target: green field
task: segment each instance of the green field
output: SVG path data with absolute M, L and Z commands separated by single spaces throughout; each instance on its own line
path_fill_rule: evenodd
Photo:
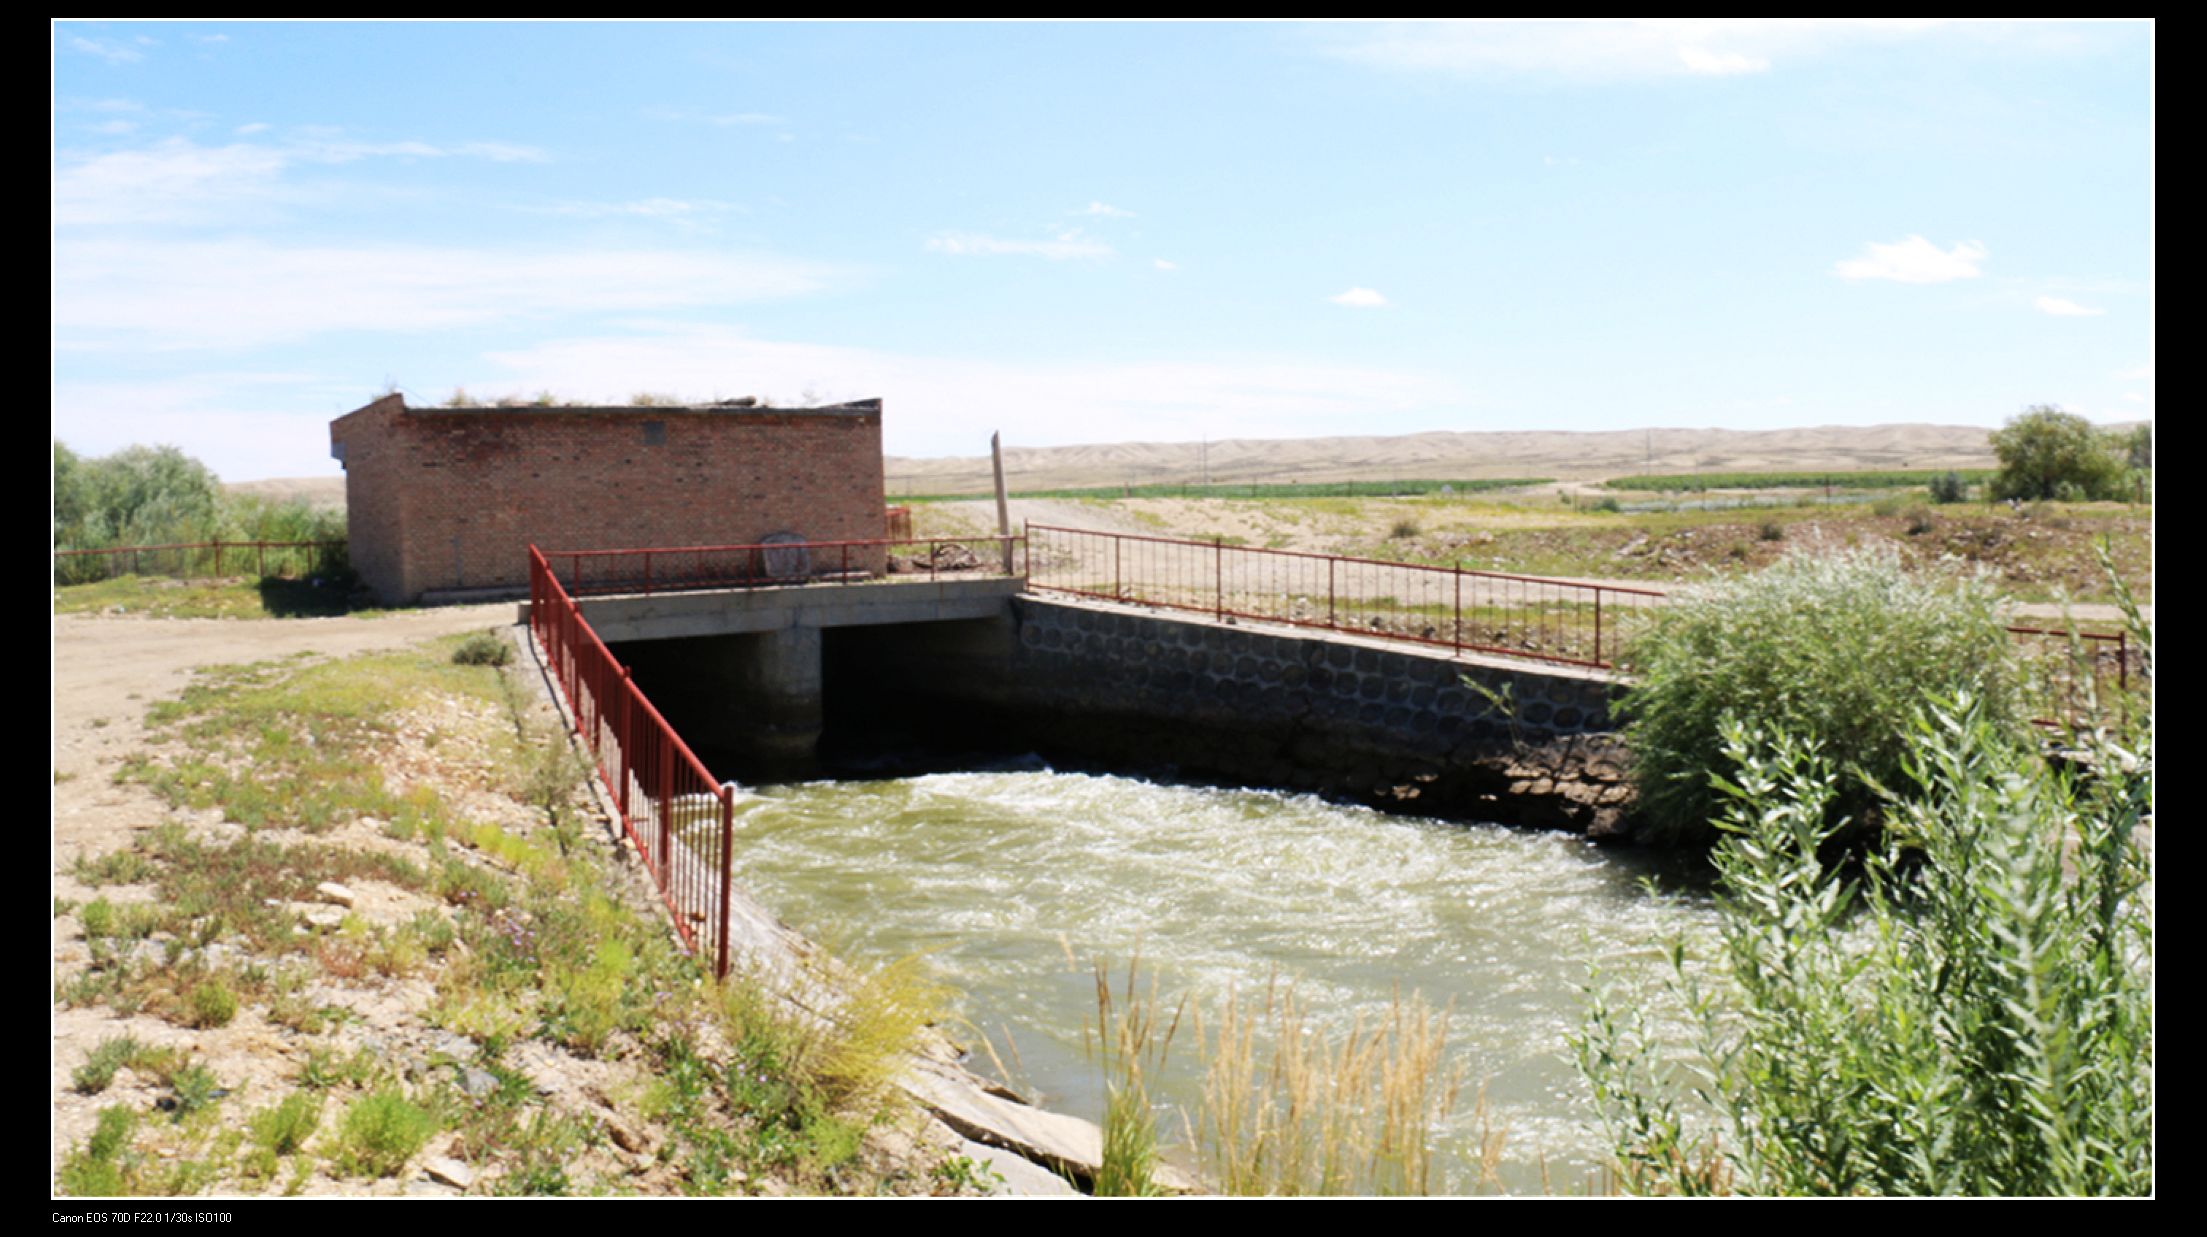
M 1989 481 L 1997 472 L 1991 469 L 1846 471 L 1790 471 L 1641 475 L 1616 477 L 1602 483 L 1607 489 L 1643 492 L 1677 492 L 1719 489 L 1881 489 L 1925 486 L 1950 470 L 1958 473 L 1965 484 L 1976 485 Z
M 1318 498 L 1403 497 L 1430 496 L 1446 492 L 1461 494 L 1552 484 L 1552 478 L 1465 479 L 1412 479 L 1294 483 L 1139 484 L 1008 491 L 1012 498 L 1057 499 L 1176 498 L 1205 499 L 1281 500 Z M 980 493 L 893 496 L 897 503 L 968 501 L 988 496 Z

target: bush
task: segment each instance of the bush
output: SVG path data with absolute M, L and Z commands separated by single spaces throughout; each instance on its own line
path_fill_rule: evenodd
M 357 1176 L 381 1177 L 394 1175 L 425 1145 L 438 1128 L 437 1120 L 426 1110 L 411 1102 L 401 1091 L 387 1087 L 355 1100 L 344 1115 L 335 1162 L 342 1172 Z
M 1929 495 L 1934 503 L 1945 505 L 1964 502 L 1967 495 L 1967 484 L 1959 472 L 1951 470 L 1933 478 L 1929 484 Z
M 513 647 L 493 632 L 480 632 L 469 636 L 455 648 L 451 660 L 460 665 L 503 666 L 512 661 Z
M 2001 467 L 1992 484 L 1995 499 L 2083 501 L 2124 497 L 2125 461 L 2112 440 L 2095 429 L 2085 418 L 2050 406 L 2034 406 L 1991 435 L 1992 447 Z
M 1907 799 L 1888 802 L 1886 847 L 1855 878 L 1823 857 L 1845 776 L 1802 740 L 1726 725 L 1726 761 L 1737 770 L 1719 865 L 1723 981 L 1709 983 L 1673 945 L 1671 982 L 1695 1029 L 1692 1109 L 1684 1103 L 1638 998 L 1625 1005 L 1598 991 L 1575 1049 L 1614 1139 L 1627 1184 L 1638 1190 L 1685 1193 L 2036 1195 L 2141 1194 L 2152 1191 L 2153 1066 L 2149 870 L 2138 834 L 2152 822 L 2151 736 L 2124 747 L 2098 742 L 2091 781 L 2055 769 L 1968 697 L 1921 712 L 1908 738 Z M 1686 1114 L 1714 1109 L 1713 1131 Z
M 1889 547 L 1866 547 L 1821 557 L 1798 552 L 1760 573 L 1685 590 L 1659 611 L 1626 654 L 1639 680 L 1620 703 L 1647 838 L 1658 842 L 1707 844 L 1723 805 L 1715 786 L 1738 775 L 1720 734 L 1727 718 L 1764 732 L 1793 734 L 1820 750 L 1839 772 L 1832 810 L 1866 825 L 1878 814 L 1876 787 L 1900 784 L 1907 743 L 1902 727 L 1926 700 L 1969 692 L 1992 724 L 2005 725 L 2017 715 L 2019 692 L 1998 599 L 1984 578 L 1947 571 L 1910 575 Z

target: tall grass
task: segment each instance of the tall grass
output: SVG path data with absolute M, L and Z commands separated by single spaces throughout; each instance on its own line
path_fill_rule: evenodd
M 1447 1013 L 1430 1010 L 1416 994 L 1397 998 L 1378 1021 L 1358 1020 L 1346 1034 L 1333 1035 L 1311 1021 L 1292 984 L 1273 978 L 1258 998 L 1229 991 L 1209 1017 L 1185 995 L 1168 1010 L 1152 981 L 1137 983 L 1138 960 L 1115 989 L 1106 968 L 1096 967 L 1097 1025 L 1091 1029 L 1106 1081 L 1102 1168 L 1094 1187 L 1098 1195 L 1156 1195 L 1161 1154 L 1152 1088 L 1185 1021 L 1203 1061 L 1202 1090 L 1183 1127 L 1205 1188 L 1233 1195 L 1423 1195 L 1444 1187 L 1434 1165 L 1433 1135 L 1453 1111 L 1461 1092 L 1461 1073 L 1446 1061 Z M 1477 1185 L 1493 1185 L 1503 1137 L 1483 1123 Z
M 1231 992 L 1221 1001 L 1209 1034 L 1196 1022 L 1207 1065 L 1196 1139 L 1206 1177 L 1224 1193 L 1244 1195 L 1428 1194 L 1439 1184 L 1433 1169 L 1432 1134 L 1456 1105 L 1461 1075 L 1444 1061 L 1448 1015 L 1432 1012 L 1414 995 L 1396 1000 L 1376 1027 L 1359 1020 L 1344 1037 L 1333 1038 L 1311 1024 L 1291 984 L 1269 983 L 1261 1000 L 1245 1001 Z M 1490 1177 L 1501 1140 L 1490 1133 L 1481 1158 Z
M 1122 989 L 1115 996 L 1107 967 L 1098 962 L 1094 974 L 1098 1015 L 1091 1044 L 1102 1065 L 1106 1090 L 1100 1163 L 1092 1192 L 1102 1197 L 1141 1197 L 1165 1193 L 1157 1178 L 1160 1139 L 1150 1089 L 1151 1077 L 1163 1070 L 1186 1003 L 1185 998 L 1161 1024 L 1162 1009 L 1153 978 L 1146 990 L 1137 987 L 1138 959 L 1128 965 Z

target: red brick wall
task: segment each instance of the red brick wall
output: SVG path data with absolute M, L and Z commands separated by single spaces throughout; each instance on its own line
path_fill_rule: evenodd
M 528 544 L 559 550 L 754 543 L 784 531 L 811 541 L 872 539 L 882 536 L 884 487 L 878 403 L 800 410 L 745 408 L 408 409 L 393 395 L 334 421 L 331 436 L 344 452 L 354 562 L 381 600 L 412 601 L 426 591 L 526 587 Z M 647 422 L 663 427 L 662 441 L 646 442 Z

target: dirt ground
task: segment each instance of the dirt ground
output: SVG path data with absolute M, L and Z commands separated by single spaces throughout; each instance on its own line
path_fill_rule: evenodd
M 278 659 L 305 654 L 329 658 L 398 647 L 423 639 L 514 622 L 515 607 L 507 603 L 356 618 L 257 620 L 169 620 L 101 615 L 58 615 L 53 620 L 50 876 L 51 896 L 82 903 L 103 893 L 117 904 L 152 896 L 146 885 L 86 889 L 71 873 L 78 855 L 98 855 L 128 846 L 133 836 L 175 817 L 145 786 L 113 782 L 114 771 L 145 742 L 144 716 L 149 705 L 182 692 L 194 667 Z M 53 1008 L 50 1056 L 50 1181 L 68 1148 L 87 1137 L 99 1106 L 72 1091 L 71 1073 L 102 1040 L 128 1033 L 149 1044 L 196 1047 L 224 1081 L 241 1088 L 273 1083 L 285 1059 L 277 1044 L 278 1032 L 256 1015 L 241 1017 L 218 1033 L 189 1032 L 152 1018 L 122 1019 L 103 1007 Z M 50 984 L 89 955 L 68 916 L 50 918 Z M 408 915 L 404 891 L 369 882 L 360 890 L 362 914 L 372 919 Z M 187 823 L 213 836 L 228 830 L 215 810 Z M 372 847 L 384 839 L 369 829 L 349 842 Z M 110 1095 L 144 1107 L 152 1098 L 120 1092 Z

